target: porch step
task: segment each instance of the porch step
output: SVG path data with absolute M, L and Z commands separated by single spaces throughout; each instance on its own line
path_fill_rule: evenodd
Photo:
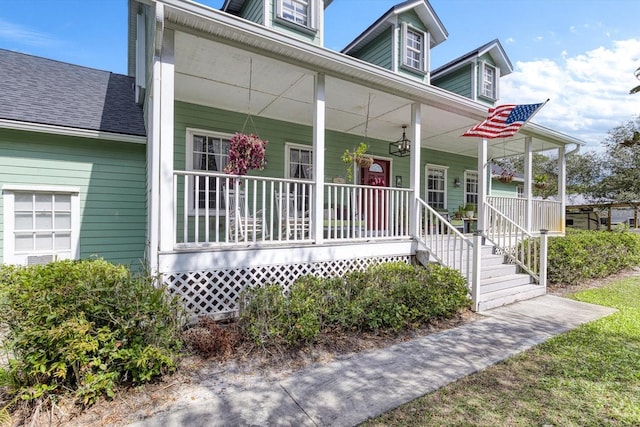
M 521 301 L 541 296 L 546 294 L 546 288 L 542 286 L 534 284 L 528 284 L 500 290 L 483 294 L 481 292 L 480 300 L 478 304 L 478 312 L 514 303 L 514 302 Z
M 512 273 L 506 275 L 481 279 L 480 290 L 481 295 L 516 287 L 535 283 L 532 278 L 527 274 Z
M 500 278 L 511 275 L 516 275 L 519 271 L 518 265 L 513 264 L 504 263 L 496 264 L 491 264 L 487 265 L 484 261 L 489 261 L 482 258 L 481 280 L 495 278 Z

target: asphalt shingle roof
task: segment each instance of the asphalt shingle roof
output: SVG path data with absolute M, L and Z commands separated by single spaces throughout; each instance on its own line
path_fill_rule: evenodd
M 0 119 L 5 119 L 32 123 L 61 126 L 129 135 L 145 136 L 146 132 L 144 124 L 142 108 L 135 103 L 133 87 L 134 81 L 132 77 L 56 61 L 48 59 L 0 49 Z

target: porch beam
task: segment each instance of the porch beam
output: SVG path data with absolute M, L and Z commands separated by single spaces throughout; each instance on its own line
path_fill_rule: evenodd
M 174 30 L 164 29 L 161 52 L 158 62 L 156 61 L 159 71 L 154 73 L 154 92 L 158 97 L 154 101 L 155 105 L 159 107 L 160 133 L 154 137 L 158 143 L 159 157 L 159 179 L 160 183 L 159 206 L 159 251 L 168 251 L 173 249 L 176 224 L 174 220 L 175 210 L 173 194 L 174 130 L 174 112 L 175 90 L 174 82 L 175 76 L 174 45 Z
M 411 106 L 411 134 L 410 138 L 411 142 L 410 155 L 410 187 L 412 191 L 411 212 L 409 219 L 410 234 L 415 237 L 420 236 L 420 220 L 418 216 L 418 204 L 417 200 L 420 196 L 420 188 L 421 180 L 420 167 L 421 161 L 420 157 L 421 141 L 421 103 L 413 103 Z
M 533 146 L 531 136 L 525 137 L 524 162 L 524 196 L 526 201 L 525 208 L 525 222 L 524 227 L 527 232 L 531 232 L 532 216 L 533 196 L 532 191 L 533 171 Z
M 477 214 L 477 231 L 482 232 L 485 228 L 485 211 L 484 204 L 486 200 L 487 192 L 487 167 L 488 161 L 487 157 L 488 147 L 488 142 L 486 138 L 482 138 L 478 145 L 478 163 L 477 167 L 478 173 L 478 191 Z
M 562 146 L 558 148 L 558 192 L 558 196 L 561 202 L 560 209 L 561 209 L 560 216 L 561 222 L 560 229 L 563 234 L 565 231 L 565 226 L 566 222 L 565 218 L 566 212 L 566 146 Z
M 323 244 L 323 236 L 324 188 L 325 174 L 324 170 L 325 166 L 325 75 L 320 73 L 315 75 L 314 84 L 314 106 L 313 129 L 313 175 L 314 183 L 313 192 L 314 208 L 312 209 L 313 221 L 313 228 L 312 235 L 316 244 Z

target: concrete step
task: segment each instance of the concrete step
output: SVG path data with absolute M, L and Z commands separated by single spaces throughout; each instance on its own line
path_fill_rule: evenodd
M 514 303 L 514 302 L 521 301 L 541 296 L 546 294 L 546 288 L 542 286 L 534 284 L 530 284 L 526 285 L 518 286 L 493 292 L 485 293 L 480 295 L 480 300 L 478 306 L 478 312 Z

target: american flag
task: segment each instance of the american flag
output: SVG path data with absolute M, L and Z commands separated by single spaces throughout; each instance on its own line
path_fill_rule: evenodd
M 487 119 L 471 128 L 462 135 L 468 137 L 480 137 L 492 139 L 509 137 L 515 135 L 523 124 L 545 103 L 539 103 L 535 104 L 530 104 L 522 105 L 508 104 L 488 109 L 489 115 Z

